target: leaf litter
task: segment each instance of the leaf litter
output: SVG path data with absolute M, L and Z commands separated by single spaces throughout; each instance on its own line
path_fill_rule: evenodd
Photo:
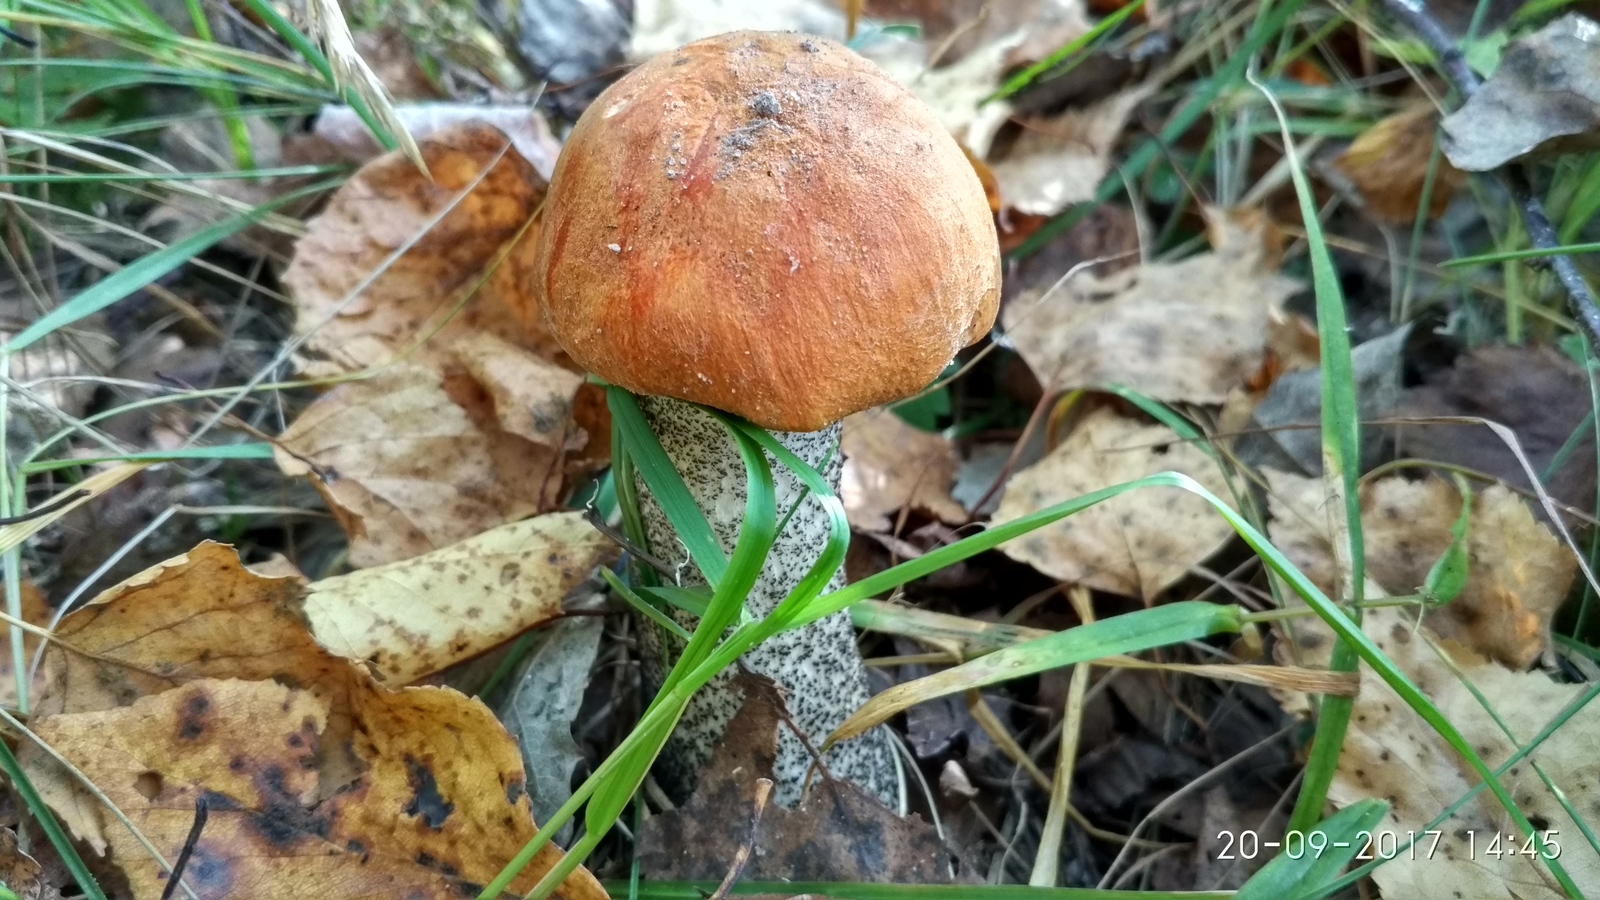
M 436 181 L 365 141 L 348 109 L 325 109 L 312 136 L 292 135 L 283 150 L 365 163 L 301 240 L 285 280 L 294 299 L 303 374 L 329 383 L 275 448 L 285 471 L 309 477 L 348 533 L 351 573 L 313 583 L 249 573 L 212 544 L 116 587 L 67 621 L 48 656 L 36 726 L 77 761 L 170 857 L 192 819 L 195 796 L 221 797 L 188 876 L 239 890 L 419 890 L 426 897 L 470 888 L 532 832 L 527 803 L 509 789 L 524 772 L 534 811 L 559 803 L 573 772 L 605 750 L 573 737 L 596 700 L 585 693 L 599 619 L 560 618 L 568 593 L 617 552 L 565 505 L 579 482 L 604 462 L 609 431 L 602 404 L 545 336 L 527 290 L 526 246 L 557 145 L 539 115 L 449 104 L 399 108 Z M 1316 346 L 1290 311 L 1302 286 L 1284 265 L 1273 205 L 1206 213 L 1213 249 L 1178 260 L 1153 255 L 1174 245 L 1144 220 L 1165 189 L 1158 178 L 1121 171 L 1149 195 L 1106 205 L 1008 269 L 1006 325 L 1023 360 L 995 379 L 998 397 L 1049 413 L 1051 394 L 1121 384 L 1178 409 L 1225 434 L 1255 431 L 1304 472 L 1321 465 L 1315 432 Z M 1046 672 L 1038 686 L 985 692 L 985 728 L 957 702 L 912 709 L 924 775 L 937 771 L 950 845 L 920 823 L 850 801 L 847 787 L 820 777 L 805 815 L 767 808 L 752 836 L 753 785 L 776 712 L 750 709 L 686 808 L 650 817 L 640 837 L 659 876 L 721 878 L 747 843 L 755 857 L 745 877 L 877 877 L 874 867 L 849 868 L 863 835 L 893 829 L 906 841 L 884 868 L 896 880 L 947 880 L 954 845 L 963 875 L 1022 881 L 1036 805 L 1017 766 L 1045 780 L 1064 693 Z M 985 175 L 1007 249 L 1024 245 L 1048 216 L 1094 196 L 1133 139 L 1168 108 L 1122 40 L 1012 98 L 990 99 L 1008 76 L 1083 33 L 1090 19 L 1076 3 L 873 0 L 858 44 L 933 106 Z M 1231 497 L 1218 462 L 1166 428 L 1094 400 L 1057 446 L 1002 415 L 975 429 L 969 381 L 949 387 L 956 428 L 934 435 L 881 412 L 846 423 L 846 504 L 853 528 L 911 556 L 955 539 L 988 514 L 963 507 L 1009 475 L 991 525 L 1137 475 L 1174 468 Z M 1573 579 L 1573 559 L 1513 490 L 1481 485 L 1471 500 L 1466 588 L 1449 605 L 1369 610 L 1368 630 L 1494 762 L 1513 750 L 1460 685 L 1465 672 L 1524 741 L 1579 690 L 1550 679 L 1552 620 Z M 1204 752 L 1271 738 L 1283 724 L 1261 690 L 1212 682 L 1256 670 L 1298 714 L 1297 684 L 1333 691 L 1315 619 L 1283 626 L 1302 650 L 1295 666 L 1242 666 L 1261 646 L 1208 647 L 1225 665 L 1106 660 L 1084 716 L 1085 746 L 1073 800 L 1103 831 L 1069 834 L 1063 882 L 1094 884 L 1105 825 L 1125 833 L 1159 801 L 1220 760 Z M 1096 588 L 1097 603 L 1144 605 L 1187 597 L 1187 574 L 1238 562 L 1233 534 L 1191 496 L 1159 491 L 1124 496 L 914 585 L 900 598 L 972 626 L 1044 634 L 1077 624 L 1055 597 L 1064 582 Z M 1594 493 L 1584 374 L 1542 350 L 1474 348 L 1451 367 L 1415 373 L 1404 333 L 1391 332 L 1361 389 L 1363 419 L 1383 418 L 1404 380 L 1403 415 L 1481 415 L 1513 424 L 1558 497 L 1585 507 Z M 1333 799 L 1391 798 L 1391 828 L 1417 828 L 1470 784 L 1446 749 L 1366 672 Z M 1279 828 L 1296 745 L 1282 741 L 1252 774 L 1187 796 L 1158 825 L 1187 846 L 1154 859 L 1148 885 L 1176 890 L 1237 885 L 1247 872 L 1218 860 L 1221 831 Z M 1363 488 L 1373 597 L 1414 592 L 1449 545 L 1462 498 L 1443 479 L 1384 477 Z M 1402 226 L 1413 222 L 1433 158 L 1433 106 L 1390 101 L 1347 148 L 1329 147 L 1317 172 L 1347 179 L 1365 214 Z M 843 15 L 830 3 L 640 3 L 634 4 L 634 57 L 687 35 L 740 27 L 810 27 L 843 38 Z M 1550 896 L 1526 858 L 1472 867 L 1452 830 L 1439 847 L 1450 868 L 1389 863 L 1374 876 L 1386 896 L 1481 895 L 1483 883 L 1512 884 L 1519 896 Z M 397 689 L 461 663 L 484 663 L 514 635 L 542 625 L 546 643 L 512 678 L 522 697 L 501 707 L 521 753 L 480 705 L 446 689 Z M 1267 470 L 1275 541 L 1326 585 L 1333 580 L 1318 483 Z M 160 873 L 106 813 L 38 755 L 28 757 L 70 824 L 108 848 L 141 894 L 160 889 Z M 1458 427 L 1417 423 L 1400 435 L 1417 455 L 1467 464 L 1526 488 L 1519 465 Z M 1594 788 L 1577 764 L 1593 723 L 1582 710 L 1532 757 L 1580 806 Z M 894 651 L 913 660 L 982 649 L 925 622 Z M 1540 822 L 1575 830 L 1523 762 L 1507 776 Z M 1455 228 L 1445 211 L 1461 175 L 1438 160 L 1427 228 Z M 1541 113 L 1531 160 L 1580 134 Z M 1459 817 L 1482 834 L 1506 827 L 1492 801 L 1475 799 Z M 1141 247 L 1148 256 L 1116 259 L 1050 287 L 1076 263 Z M 1583 842 L 1562 842 L 1581 884 L 1596 877 Z M 304 872 L 288 875 L 276 840 L 311 849 Z M 1173 32 L 1171 13 L 1153 7 L 1137 16 L 1158 40 Z M 261 635 L 262 660 L 229 656 L 239 634 Z M 585 71 L 595 84 L 549 102 L 568 111 L 612 72 Z M 1211 577 L 1249 601 L 1255 588 L 1232 574 Z M 924 24 L 921 36 L 875 29 L 910 18 Z M 352 858 L 368 859 L 369 883 L 345 878 Z M 1194 151 L 1187 136 L 1162 148 L 1176 160 Z M 495 817 L 514 807 L 515 828 L 495 833 Z M 995 754 L 988 727 L 1018 749 Z M 929 669 L 910 662 L 893 668 L 905 680 Z M 1425 760 L 1397 766 L 1398 745 Z

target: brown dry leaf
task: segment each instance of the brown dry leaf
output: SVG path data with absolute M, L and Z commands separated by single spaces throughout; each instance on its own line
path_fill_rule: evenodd
M 1109 166 L 1110 153 L 1123 132 L 1130 113 L 1154 90 L 1154 85 L 1141 85 L 1109 96 L 1081 109 L 1072 109 L 1053 117 L 1034 117 L 1021 122 L 1022 133 L 1009 147 L 990 156 L 989 162 L 1000 189 L 1002 205 L 1029 215 L 1054 215 L 1070 205 L 1092 199 Z
M 853 415 L 844 420 L 841 445 L 845 456 L 840 494 L 852 527 L 864 532 L 888 533 L 901 510 L 908 507 L 926 512 L 951 525 L 965 522 L 968 514 L 950 496 L 959 459 L 949 439 L 913 427 L 887 409 L 877 409 Z
M 1174 263 L 1153 263 L 1102 277 L 1082 273 L 1052 292 L 1047 284 L 1016 297 L 1003 311 L 1003 324 L 1021 355 L 1047 389 L 1064 390 L 1116 383 L 1165 402 L 1222 403 L 1232 389 L 1245 385 L 1263 363 L 1269 322 L 1281 303 L 1301 287 L 1263 264 L 1271 256 L 1270 229 L 1246 234 L 1244 229 L 1230 228 L 1231 238 L 1215 250 Z
M 1576 559 L 1548 528 L 1536 520 L 1525 503 L 1505 486 L 1493 485 L 1474 494 L 1468 537 L 1470 565 L 1466 587 L 1453 602 L 1427 613 L 1423 620 L 1433 632 L 1518 671 L 1533 665 L 1549 642 L 1550 620 L 1566 596 L 1576 570 Z M 1450 530 L 1462 507 L 1456 487 L 1436 477 L 1415 482 L 1392 476 L 1364 485 L 1360 496 L 1368 578 L 1386 596 L 1414 594 L 1452 540 Z M 1265 469 L 1271 491 L 1272 541 L 1326 593 L 1332 589 L 1333 575 L 1321 481 Z
M 1395 415 L 1407 417 L 1472 416 L 1497 422 L 1510 428 L 1516 435 L 1535 472 L 1546 471 L 1575 430 L 1580 435 L 1576 445 L 1545 485 L 1552 497 L 1584 509 L 1595 497 L 1595 458 L 1593 430 L 1583 425 L 1590 410 L 1588 381 L 1582 368 L 1549 347 L 1488 346 L 1475 349 L 1458 358 L 1454 367 L 1431 376 L 1424 385 L 1406 390 Z M 1420 422 L 1397 429 L 1396 441 L 1403 455 L 1461 465 L 1488 474 L 1524 490 L 1530 487 L 1525 471 L 1503 441 L 1483 425 L 1457 425 Z
M 1363 665 L 1361 686 L 1329 798 L 1341 806 L 1372 796 L 1390 801 L 1390 814 L 1374 831 L 1396 832 L 1403 842 L 1408 831 L 1421 831 L 1444 808 L 1479 784 L 1479 779 L 1432 729 L 1369 668 Z M 1564 896 L 1543 866 L 1522 853 L 1525 839 L 1506 840 L 1518 830 L 1496 799 L 1486 790 L 1441 825 L 1437 844 L 1431 834 L 1421 837 L 1414 860 L 1405 852 L 1371 873 L 1385 897 L 1446 898 L 1516 897 L 1525 900 L 1555 900 Z M 1578 711 L 1523 761 L 1509 770 L 1501 782 L 1539 830 L 1553 832 L 1561 848 L 1559 861 L 1576 883 L 1588 889 L 1600 883 L 1600 860 L 1579 829 L 1529 764 L 1537 764 L 1579 811 L 1593 810 L 1600 801 L 1600 784 L 1594 772 L 1594 747 L 1600 744 L 1600 705 L 1591 703 Z M 1416 633 L 1406 610 L 1379 607 L 1369 611 L 1363 628 L 1493 768 L 1505 761 L 1517 749 L 1428 641 L 1428 628 Z M 1528 741 L 1585 690 L 1583 685 L 1556 684 L 1540 672 L 1516 673 L 1453 648 L 1463 675 L 1482 693 L 1519 743 Z
M 378 677 L 390 685 L 409 684 L 487 650 L 562 613 L 562 600 L 571 590 L 616 556 L 616 547 L 576 512 L 561 512 L 494 528 L 454 545 L 407 560 L 313 582 L 304 605 L 311 629 L 321 645 L 336 654 L 370 664 Z
M 1004 544 L 1001 551 L 1057 579 L 1150 601 L 1233 538 L 1233 531 L 1206 501 L 1179 488 L 1157 487 L 1123 494 Z M 1220 469 L 1210 457 L 1163 426 L 1123 418 L 1103 408 L 1087 416 L 1060 446 L 1010 480 L 992 524 L 1002 524 L 1080 495 L 1170 469 L 1186 474 L 1223 499 L 1229 494 Z
M 284 432 L 274 454 L 286 475 L 309 475 L 351 539 L 350 562 L 361 568 L 409 558 L 458 542 L 495 526 L 557 507 L 563 476 L 564 439 L 550 447 L 501 430 L 495 414 L 502 409 L 513 422 L 530 410 L 511 403 L 498 409 L 475 380 L 460 378 L 449 384 L 424 367 L 407 365 L 388 368 L 375 377 L 342 385 L 316 401 Z M 567 428 L 577 377 L 561 371 L 551 392 L 542 395 L 549 417 L 533 414 L 532 424 L 546 418 Z M 527 356 L 515 362 L 518 367 L 536 362 Z
M 1432 157 L 1436 130 L 1436 112 L 1431 104 L 1420 104 L 1380 120 L 1359 135 L 1333 163 L 1351 182 L 1369 209 L 1380 218 L 1395 224 L 1413 223 L 1420 204 Z M 1437 163 L 1428 215 L 1430 219 L 1442 215 L 1455 191 L 1464 181 L 1466 175 L 1441 156 Z
M 545 182 L 498 129 L 479 122 L 463 122 L 418 143 L 433 180 L 396 152 L 366 164 L 332 198 L 326 210 L 309 225 L 283 278 L 298 306 L 296 333 L 307 337 L 305 351 L 321 358 L 303 367 L 314 376 L 345 373 L 388 361 L 417 340 L 429 339 L 409 360 L 448 369 L 449 346 L 460 334 L 489 333 L 545 359 L 558 359 L 558 349 L 539 323 L 525 270 L 535 231 L 527 225 L 544 197 Z M 504 252 L 510 253 L 479 289 L 467 297 Z M 391 254 L 404 250 L 381 274 L 373 275 Z
M 1516 160 L 1600 148 L 1600 25 L 1576 12 L 1555 20 L 1535 33 L 1511 42 L 1505 47 L 1496 71 L 1464 105 L 1441 122 L 1445 133 L 1444 151 L 1455 165 L 1467 171 L 1487 171 Z
M 764 809 L 744 879 L 768 881 L 828 881 L 951 884 L 945 849 L 936 832 L 915 813 L 903 819 L 851 782 L 818 778 L 798 808 L 791 810 L 769 803 Z M 770 683 L 742 675 L 746 701 L 729 725 L 728 737 L 699 775 L 697 788 L 685 806 L 648 819 L 640 832 L 640 866 L 644 877 L 666 880 L 721 880 L 738 851 L 750 839 L 756 778 L 772 776 L 781 701 Z
M 46 655 L 43 693 L 33 724 L 38 734 L 87 774 L 171 860 L 186 837 L 197 797 L 207 797 L 212 815 L 188 875 L 204 896 L 389 896 L 452 897 L 487 882 L 533 833 L 518 748 L 482 703 L 442 688 L 385 689 L 355 665 L 318 647 L 306 627 L 300 578 L 266 578 L 244 568 L 230 548 L 210 543 L 107 592 L 63 621 L 60 632 L 93 658 L 51 648 Z M 24 746 L 23 761 L 30 778 L 73 830 L 102 850 L 108 843 L 139 897 L 157 897 L 161 888 L 159 869 L 121 826 L 45 756 Z M 581 869 L 566 884 L 567 897 L 603 898 L 604 891 Z M 561 856 L 556 850 L 537 858 L 515 885 L 523 892 Z
M 43 869 L 38 862 L 20 850 L 15 832 L 11 828 L 0 827 L 0 884 L 4 884 L 21 900 L 60 900 L 61 894 L 57 888 L 46 882 Z

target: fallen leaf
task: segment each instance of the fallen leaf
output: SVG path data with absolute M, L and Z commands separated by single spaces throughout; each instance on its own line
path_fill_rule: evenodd
M 547 182 L 561 147 L 538 108 L 526 105 L 487 105 L 441 102 L 398 105 L 395 109 L 396 117 L 418 142 L 434 139 L 451 140 L 451 132 L 487 125 L 504 134 L 518 154 Z M 320 110 L 312 127 L 311 137 L 321 143 L 320 151 L 346 162 L 365 163 L 385 154 L 370 129 L 351 107 L 340 105 L 327 105 Z M 306 154 L 311 148 L 302 142 L 285 148 L 285 153 Z
M 1495 797 L 1485 790 L 1430 833 L 1422 833 L 1434 817 L 1481 782 L 1459 755 L 1370 668 L 1362 665 L 1362 680 L 1329 798 L 1340 806 L 1370 797 L 1388 800 L 1391 810 L 1374 834 L 1419 832 L 1415 853 L 1401 852 L 1370 874 L 1385 897 L 1454 898 L 1518 897 L 1522 900 L 1555 900 L 1564 896 L 1543 866 L 1521 850 L 1527 843 Z M 1516 673 L 1457 648 L 1450 650 L 1461 677 L 1440 656 L 1445 650 L 1429 644 L 1427 628 L 1419 632 L 1405 609 L 1369 609 L 1363 628 L 1409 680 L 1429 698 L 1490 767 L 1497 767 L 1585 691 L 1582 684 L 1556 684 L 1540 672 Z M 1592 810 L 1600 796 L 1594 773 L 1592 748 L 1600 741 L 1600 706 L 1590 703 L 1577 711 L 1523 761 L 1512 767 L 1501 780 L 1526 816 L 1561 845 L 1559 861 L 1576 883 L 1586 889 L 1600 883 L 1600 858 L 1533 768 L 1536 764 L 1578 810 Z M 1485 698 L 1514 737 L 1509 739 L 1460 679 L 1467 679 Z
M 1433 632 L 1514 669 L 1524 670 L 1535 662 L 1548 645 L 1551 619 L 1566 597 L 1577 566 L 1570 550 L 1533 516 L 1524 501 L 1503 486 L 1492 485 L 1474 495 L 1468 528 L 1469 571 L 1465 587 L 1456 600 L 1426 613 L 1422 620 Z M 1461 499 L 1455 487 L 1436 476 L 1413 482 L 1397 475 L 1363 485 L 1360 497 L 1368 579 L 1383 597 L 1415 594 L 1452 541 L 1451 527 L 1461 511 Z M 1274 544 L 1327 594 L 1332 591 L 1334 576 L 1322 481 L 1265 469 L 1270 491 L 1271 537 Z
M 545 359 L 560 359 L 558 348 L 540 325 L 525 267 L 535 231 L 527 225 L 544 197 L 545 182 L 498 129 L 479 122 L 464 122 L 418 142 L 432 180 L 398 152 L 368 162 L 333 196 L 323 214 L 311 221 L 283 278 L 297 306 L 296 334 L 305 338 L 303 369 L 312 376 L 340 374 L 387 362 L 416 342 L 423 342 L 407 360 L 444 370 L 451 364 L 450 345 L 460 334 L 489 333 Z
M 443 688 L 384 689 L 357 666 L 318 647 L 306 627 L 300 578 L 266 578 L 244 568 L 230 547 L 207 544 L 110 590 L 64 620 L 58 633 L 91 657 L 50 647 L 46 652 L 42 695 L 31 725 L 120 807 L 170 861 L 186 838 L 197 797 L 206 796 L 212 812 L 187 875 L 203 896 L 392 896 L 453 897 L 482 888 L 534 833 L 518 749 L 483 704 Z M 160 870 L 128 832 L 47 757 L 24 745 L 24 771 L 70 827 L 102 852 L 108 844 L 138 897 L 156 897 L 162 889 Z M 569 898 L 604 898 L 598 885 L 581 869 L 563 887 Z M 513 885 L 523 892 L 561 856 L 549 847 Z
M 902 509 L 909 508 L 926 512 L 947 523 L 958 524 L 967 521 L 966 511 L 950 497 L 959 460 L 951 442 L 942 436 L 916 429 L 888 410 L 878 409 L 852 415 L 844 420 L 841 446 L 845 457 L 840 494 L 852 527 L 864 532 L 888 533 Z
M 573 735 L 598 649 L 605 619 L 594 615 L 557 620 L 542 630 L 510 679 L 510 688 L 497 714 L 517 743 L 529 776 L 527 790 L 536 821 L 547 821 L 571 798 L 574 771 L 587 760 Z M 566 843 L 558 833 L 557 843 Z
M 1048 390 L 1064 390 L 1118 383 L 1158 400 L 1170 402 L 1221 403 L 1234 388 L 1244 385 L 1262 363 L 1269 320 L 1279 305 L 1299 289 L 1300 283 L 1262 267 L 1269 250 L 1261 232 L 1247 239 L 1231 240 L 1217 249 L 1174 263 L 1153 263 L 1105 276 L 1081 274 L 1053 289 L 1043 286 L 1014 298 L 1002 312 L 1003 325 L 1021 355 Z
M 1026 214 L 1051 216 L 1073 204 L 1091 200 L 1109 169 L 1111 153 L 1135 107 L 1153 92 L 1153 85 L 1142 85 L 1115 93 L 1082 109 L 1071 109 L 1051 117 L 1034 117 L 1021 121 L 1021 135 L 1003 150 L 996 149 L 988 159 L 999 186 L 1002 205 Z
M 1233 537 L 1232 529 L 1206 501 L 1179 488 L 1157 487 L 1126 493 L 1006 543 L 999 548 L 1007 555 L 1060 580 L 1151 601 Z M 992 524 L 1000 525 L 1077 496 L 1170 469 L 1188 475 L 1220 497 L 1228 497 L 1227 485 L 1215 461 L 1165 427 L 1123 418 L 1103 408 L 1085 418 L 1064 442 L 1034 465 L 1016 474 L 1008 484 Z
M 786 31 L 808 33 L 842 42 L 846 39 L 845 17 L 839 9 L 820 0 L 765 0 L 757 4 L 745 0 L 633 0 L 633 28 L 628 54 L 629 59 L 640 61 L 702 38 L 737 30 Z
M 1244 391 L 1235 391 L 1224 408 L 1224 431 L 1237 434 L 1232 444 L 1241 461 L 1253 467 L 1270 467 L 1316 475 L 1322 471 L 1321 428 L 1322 389 L 1320 369 L 1314 366 L 1285 373 L 1276 379 L 1257 403 Z M 1361 343 L 1351 353 L 1359 418 L 1366 423 L 1391 417 L 1401 396 L 1402 363 L 1411 327 L 1408 323 L 1381 337 Z M 1363 469 L 1389 458 L 1388 429 L 1371 424 L 1361 430 Z M 1316 359 L 1308 354 L 1317 348 L 1312 344 L 1299 359 Z M 1272 332 L 1281 335 L 1283 329 L 1274 327 Z
M 1465 175 L 1444 157 L 1432 164 L 1436 131 L 1435 110 L 1431 104 L 1418 104 L 1380 120 L 1358 135 L 1344 152 L 1333 161 L 1333 166 L 1346 176 L 1362 198 L 1367 208 L 1382 220 L 1396 224 L 1411 224 L 1417 215 L 1431 163 L 1435 172 L 1427 218 L 1435 219 L 1442 215 L 1455 192 L 1464 181 Z
M 1487 171 L 1513 161 L 1600 148 L 1600 25 L 1579 14 L 1569 13 L 1532 34 L 1507 44 L 1495 71 L 1460 109 L 1443 119 L 1444 152 L 1455 166 L 1465 171 Z
M 321 645 L 334 654 L 370 663 L 376 676 L 388 685 L 406 685 L 484 652 L 529 629 L 562 615 L 562 599 L 602 564 L 615 557 L 617 548 L 576 512 L 558 512 L 498 527 L 420 556 L 313 582 L 304 605 L 311 630 Z
M 462 378 L 449 385 L 427 368 L 402 364 L 368 379 L 344 384 L 318 399 L 285 431 L 273 453 L 285 474 L 309 476 L 350 538 L 350 562 L 363 568 L 410 558 L 459 542 L 497 525 L 556 508 L 563 479 L 562 443 L 551 448 L 499 429 L 492 405 L 476 383 Z M 545 396 L 552 409 L 572 404 L 571 393 Z M 568 391 L 577 389 L 577 376 L 569 376 Z
M 799 807 L 791 810 L 769 803 L 763 811 L 744 876 L 747 880 L 952 884 L 946 851 L 934 830 L 915 813 L 903 819 L 853 783 L 824 777 L 815 781 Z M 772 776 L 779 722 L 778 701 L 771 683 L 743 675 L 745 702 L 729 724 L 727 737 L 698 776 L 698 787 L 684 806 L 647 819 L 640 833 L 639 861 L 644 877 L 665 880 L 721 880 L 737 853 L 750 839 L 756 779 Z M 972 884 L 970 875 L 958 881 Z
M 1013 114 L 1011 105 L 1003 100 L 984 102 L 1001 83 L 1009 54 L 1025 39 L 1025 33 L 1019 30 L 1001 36 L 977 48 L 956 62 L 937 68 L 930 68 L 927 58 L 928 47 L 921 42 L 885 35 L 860 47 L 859 52 L 910 89 L 963 146 L 979 159 L 987 159 L 994 136 Z
M 59 890 L 45 881 L 42 866 L 19 848 L 16 833 L 10 828 L 0 826 L 0 882 L 15 894 L 19 900 L 60 900 L 61 894 Z
M 1452 368 L 1432 376 L 1422 385 L 1405 391 L 1395 415 L 1404 417 L 1470 416 L 1497 422 L 1513 430 L 1536 474 L 1550 469 L 1568 440 L 1577 433 L 1576 445 L 1543 484 L 1554 498 L 1584 509 L 1592 504 L 1595 496 L 1595 455 L 1593 429 L 1585 424 L 1590 408 L 1588 380 L 1580 367 L 1550 348 L 1487 346 L 1463 354 Z M 1522 489 L 1532 488 L 1523 468 L 1501 438 L 1484 426 L 1420 422 L 1396 428 L 1396 443 L 1402 455 L 1467 467 Z

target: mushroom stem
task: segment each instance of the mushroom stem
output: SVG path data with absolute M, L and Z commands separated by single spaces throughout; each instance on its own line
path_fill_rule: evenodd
M 746 669 L 773 680 L 784 692 L 790 717 L 815 746 L 869 698 L 867 677 L 847 611 L 768 639 L 741 658 Z M 722 424 L 693 405 L 662 397 L 639 397 L 641 409 L 726 553 L 732 551 L 741 525 L 747 492 L 745 465 Z M 686 797 L 744 699 L 730 671 L 722 672 L 695 695 L 656 764 L 656 776 L 675 801 Z M 768 615 L 806 573 L 830 534 L 828 515 L 821 502 L 807 495 L 779 535 L 745 604 L 753 616 Z M 833 776 L 854 780 L 893 809 L 904 810 L 904 781 L 891 736 L 882 727 L 831 749 L 822 759 Z M 652 554 L 680 571 L 682 584 L 704 583 L 664 514 L 639 479 L 640 508 Z M 780 727 L 773 775 L 775 802 L 790 808 L 798 803 L 813 756 L 789 729 Z M 838 449 L 840 426 L 836 423 L 821 431 L 806 433 L 775 432 L 776 438 L 838 488 L 843 460 Z M 657 689 L 684 648 L 681 640 L 653 623 L 641 619 L 640 638 L 647 686 Z M 791 471 L 771 459 L 779 518 L 802 496 L 803 486 Z M 684 627 L 692 629 L 698 620 L 683 610 L 669 611 Z M 828 589 L 844 586 L 842 569 Z

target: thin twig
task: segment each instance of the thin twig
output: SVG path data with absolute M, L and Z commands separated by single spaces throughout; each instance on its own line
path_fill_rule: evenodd
M 1464 100 L 1472 98 L 1481 84 L 1454 40 L 1430 14 L 1424 0 L 1383 0 L 1383 6 L 1393 17 L 1401 22 L 1436 54 L 1442 73 Z M 1525 174 L 1514 167 L 1503 167 L 1498 174 L 1515 204 L 1529 234 L 1531 245 L 1540 250 L 1555 250 L 1561 246 L 1559 239 Z M 1553 254 L 1542 258 L 1551 268 L 1567 293 L 1569 305 L 1574 316 L 1581 324 L 1592 347 L 1600 350 L 1600 310 L 1590 289 L 1570 256 Z

